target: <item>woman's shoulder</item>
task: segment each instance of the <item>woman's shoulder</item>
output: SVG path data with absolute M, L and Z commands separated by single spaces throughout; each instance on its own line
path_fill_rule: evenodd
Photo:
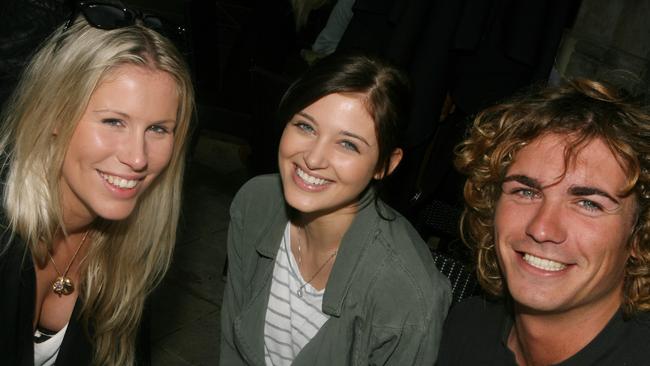
M 422 275 L 429 284 L 431 281 L 438 282 L 446 278 L 436 270 L 431 270 L 436 268 L 435 264 L 428 245 L 424 241 L 417 231 L 405 217 L 395 211 L 392 211 L 393 216 L 390 220 L 380 219 L 379 221 L 376 240 L 380 242 L 385 251 L 392 257 L 394 261 L 400 261 L 401 265 L 394 268 L 397 272 L 415 272 Z
M 230 210 L 232 218 L 238 216 L 252 218 L 259 217 L 259 219 L 273 217 L 285 209 L 285 202 L 283 197 L 281 180 L 277 174 L 271 174 L 269 175 L 263 175 L 255 177 L 246 182 L 239 190 L 233 199 Z
M 420 308 L 425 315 L 437 309 L 446 311 L 451 301 L 451 292 L 448 279 L 438 271 L 427 245 L 408 221 L 402 216 L 396 213 L 395 217 L 391 220 L 380 219 L 375 238 L 377 250 L 381 251 L 384 258 L 382 267 L 376 271 L 378 278 L 377 284 L 382 284 L 377 287 L 377 293 L 381 299 L 391 298 L 397 301 L 406 312 Z M 411 309 L 407 309 L 410 305 Z
M 282 183 L 278 174 L 269 174 L 254 177 L 247 181 L 237 192 L 233 201 L 233 205 L 243 205 L 253 203 L 256 205 L 267 203 L 271 204 L 277 202 L 284 202 L 282 195 Z

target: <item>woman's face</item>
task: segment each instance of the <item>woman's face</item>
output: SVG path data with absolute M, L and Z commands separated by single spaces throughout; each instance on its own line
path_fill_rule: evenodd
M 64 219 L 68 222 L 88 223 L 98 216 L 111 220 L 120 220 L 129 216 L 137 204 L 137 200 L 169 163 L 174 145 L 174 132 L 179 101 L 176 90 L 176 83 L 169 74 L 134 65 L 125 65 L 118 68 L 102 81 L 92 95 L 86 109 L 77 125 L 70 142 L 64 160 L 61 180 L 62 200 Z
M 285 198 L 289 205 L 303 213 L 326 213 L 349 209 L 356 211 L 355 205 L 361 193 L 368 185 L 373 177 L 380 177 L 376 172 L 378 157 L 378 144 L 373 120 L 367 111 L 360 96 L 351 94 L 329 94 L 299 112 L 287 123 L 280 142 L 279 155 L 279 168 L 282 180 Z

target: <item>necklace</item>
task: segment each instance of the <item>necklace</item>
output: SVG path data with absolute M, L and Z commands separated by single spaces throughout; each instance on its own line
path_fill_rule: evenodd
M 86 231 L 83 236 L 79 245 L 73 256 L 69 262 L 63 274 L 60 272 L 50 252 L 48 250 L 48 255 L 53 266 L 58 275 L 58 277 L 53 281 L 52 285 L 52 289 L 54 293 L 61 297 L 61 295 L 67 295 L 71 294 L 74 290 L 74 284 L 70 278 L 67 275 L 71 266 L 84 243 L 88 234 L 88 231 Z
M 299 287 L 296 293 L 299 297 L 303 297 L 303 290 L 305 286 L 315 279 L 318 275 L 330 261 L 336 256 L 338 251 L 336 249 L 328 258 L 317 270 L 311 277 L 311 278 Z M 298 267 L 299 271 L 302 266 L 301 242 L 300 237 L 301 227 L 297 226 L 298 232 L 299 234 L 297 238 L 298 240 Z

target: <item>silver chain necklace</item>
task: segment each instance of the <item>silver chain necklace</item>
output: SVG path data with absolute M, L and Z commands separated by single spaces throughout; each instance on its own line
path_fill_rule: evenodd
M 299 297 L 303 297 L 303 290 L 305 286 L 315 279 L 318 275 L 324 268 L 337 254 L 338 250 L 335 250 L 328 258 L 318 269 L 311 277 L 309 280 L 304 283 L 297 289 L 296 293 Z M 300 272 L 302 265 L 301 241 L 300 239 L 301 227 L 296 226 L 298 230 L 298 234 L 297 238 L 298 244 L 298 269 Z

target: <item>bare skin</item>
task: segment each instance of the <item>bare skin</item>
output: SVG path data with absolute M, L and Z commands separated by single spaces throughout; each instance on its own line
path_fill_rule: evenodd
M 299 269 L 304 280 L 307 281 L 312 280 L 308 283 L 317 290 L 321 290 L 325 288 L 331 271 L 337 256 L 331 257 L 339 248 L 343 236 L 353 221 L 355 213 L 351 212 L 342 213 L 338 213 L 320 217 L 311 221 L 306 220 L 299 224 L 302 229 L 298 230 L 296 224 L 292 225 L 291 230 L 291 246 L 292 252 L 297 261 L 300 255 L 302 264 Z M 300 240 L 301 248 L 300 254 L 298 251 L 298 240 Z
M 174 78 L 164 72 L 133 65 L 126 65 L 118 68 L 103 80 L 93 93 L 69 143 L 63 165 L 60 183 L 63 221 L 62 225 L 69 236 L 66 240 L 60 230 L 52 245 L 51 253 L 59 271 L 63 274 L 78 248 L 83 237 L 98 216 L 108 220 L 122 220 L 129 216 L 138 203 L 138 198 L 167 166 L 171 158 L 174 141 L 173 135 L 178 107 L 178 99 Z M 79 293 L 84 259 L 93 241 L 89 236 L 71 265 L 67 275 L 74 283 L 75 289 L 71 294 L 60 296 L 52 291 L 52 283 L 59 276 L 49 258 L 36 267 L 36 297 L 33 327 L 40 326 L 53 331 L 60 331 L 69 321 Z M 53 139 L 58 135 L 53 131 Z
M 515 321 L 508 338 L 508 346 L 513 352 L 519 365 L 546 365 L 559 363 L 578 353 L 596 337 L 620 308 L 624 294 L 625 265 L 631 254 L 627 244 L 632 234 L 635 220 L 636 198 L 632 195 L 620 195 L 626 185 L 626 173 L 615 156 L 602 140 L 594 140 L 584 146 L 570 165 L 565 164 L 564 152 L 567 141 L 564 135 L 548 134 L 532 142 L 518 152 L 506 175 L 495 213 L 495 229 L 500 267 L 505 275 L 509 292 L 514 302 Z
M 581 310 L 565 314 L 559 314 L 555 316 L 532 314 L 520 311 L 515 311 L 515 323 L 509 335 L 507 343 L 515 355 L 518 364 L 524 366 L 532 366 L 556 364 L 565 360 L 577 353 L 593 340 L 602 330 L 620 306 L 620 301 L 614 298 L 606 304 L 587 313 Z
M 77 255 L 68 272 L 67 277 L 71 279 L 76 288 L 71 294 L 59 296 L 52 291 L 52 284 L 56 279 L 59 276 L 49 258 L 44 267 L 35 266 L 36 278 L 36 298 L 33 325 L 35 329 L 38 326 L 54 331 L 59 331 L 68 323 L 78 296 L 78 287 L 80 283 L 79 270 L 82 261 L 86 254 L 90 244 L 88 238 Z M 78 247 L 86 230 L 71 234 L 66 242 L 61 235 L 57 239 L 53 247 L 52 256 L 60 272 L 63 273 Z
M 291 225 L 291 248 L 294 256 L 301 264 L 299 268 L 303 278 L 319 291 L 325 287 L 336 258 L 331 256 L 338 250 L 343 236 L 351 224 L 358 210 L 358 200 L 372 179 L 383 179 L 383 172 L 378 172 L 379 146 L 372 117 L 368 112 L 362 96 L 355 94 L 338 94 L 334 93 L 323 97 L 295 115 L 286 125 L 281 139 L 278 157 L 285 198 L 288 204 L 299 212 L 299 217 Z M 403 153 L 399 148 L 391 153 L 388 174 L 399 164 Z M 298 238 L 302 246 L 298 253 Z

